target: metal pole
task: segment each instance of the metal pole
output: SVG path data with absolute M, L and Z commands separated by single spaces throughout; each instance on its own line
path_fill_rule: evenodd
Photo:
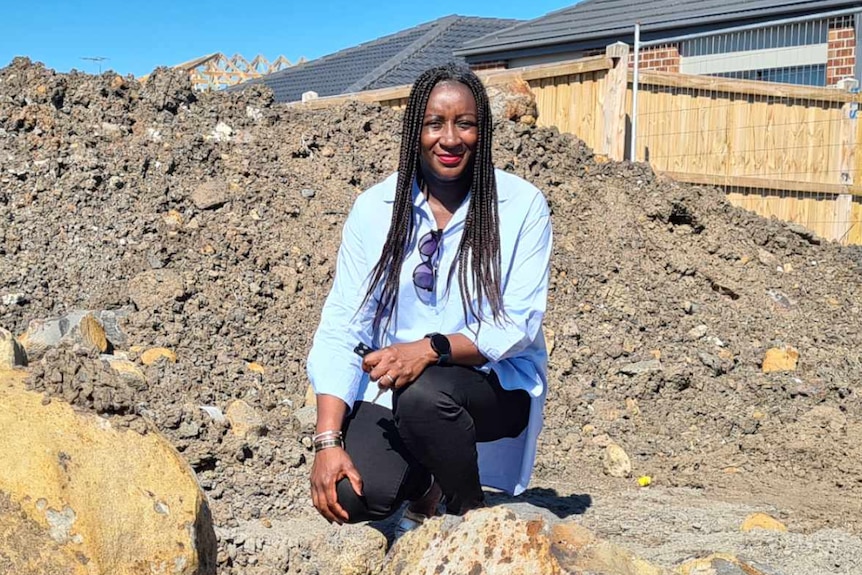
M 640 23 L 636 21 L 634 35 L 634 60 L 632 98 L 631 127 L 631 134 L 629 158 L 632 162 L 637 162 L 637 129 L 638 107 L 639 69 L 640 33 Z

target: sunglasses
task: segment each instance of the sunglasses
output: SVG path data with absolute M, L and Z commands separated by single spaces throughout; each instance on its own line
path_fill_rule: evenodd
M 436 281 L 436 266 L 434 260 L 439 249 L 442 237 L 442 231 L 436 230 L 427 233 L 419 239 L 418 249 L 423 261 L 413 270 L 413 281 L 416 288 L 426 291 L 433 291 Z

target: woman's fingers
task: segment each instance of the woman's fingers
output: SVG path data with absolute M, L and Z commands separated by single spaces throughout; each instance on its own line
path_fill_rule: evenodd
M 345 510 L 341 506 L 338 502 L 336 486 L 337 480 L 332 480 L 325 490 L 328 509 L 329 513 L 333 516 L 333 520 L 339 524 L 339 525 L 348 520 L 349 520 L 349 516 Z
M 363 481 L 359 473 L 352 465 L 345 470 L 346 476 L 350 482 L 353 489 L 360 497 L 364 495 L 363 492 Z

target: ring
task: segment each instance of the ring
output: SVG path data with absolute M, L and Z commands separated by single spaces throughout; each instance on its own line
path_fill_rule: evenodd
M 395 380 L 391 375 L 387 373 L 388 374 L 384 374 L 383 378 L 388 378 L 389 380 L 390 385 L 394 385 L 395 381 Z

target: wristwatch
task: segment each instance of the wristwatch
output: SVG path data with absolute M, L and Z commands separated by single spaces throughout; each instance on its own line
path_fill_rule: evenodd
M 430 344 L 432 349 L 438 356 L 437 365 L 443 365 L 449 362 L 451 358 L 451 346 L 449 340 L 445 335 L 438 333 L 432 333 L 427 335 L 424 337 L 430 339 Z

